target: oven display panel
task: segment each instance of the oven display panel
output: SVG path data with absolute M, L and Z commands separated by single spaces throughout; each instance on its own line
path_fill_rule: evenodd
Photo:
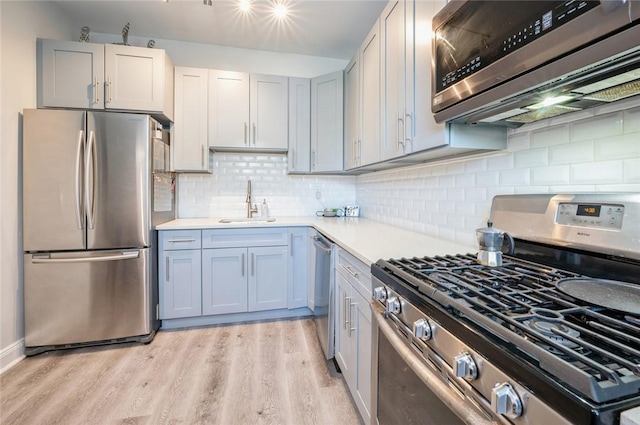
M 617 229 L 621 228 L 624 215 L 624 205 L 588 204 L 561 203 L 558 207 L 556 218 L 556 224 L 596 228 Z

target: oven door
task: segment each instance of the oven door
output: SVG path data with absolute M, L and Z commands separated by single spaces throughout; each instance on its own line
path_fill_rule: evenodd
M 372 369 L 372 425 L 412 424 L 483 425 L 495 425 L 499 423 L 491 419 L 482 411 L 436 372 L 435 366 L 431 365 L 409 345 L 410 329 L 401 329 L 402 325 L 384 317 L 382 305 L 372 301 L 371 306 L 374 317 Z

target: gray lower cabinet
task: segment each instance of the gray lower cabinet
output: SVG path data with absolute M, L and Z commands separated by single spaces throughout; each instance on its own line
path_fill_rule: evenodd
M 171 319 L 198 316 L 202 314 L 201 291 L 201 253 L 200 246 L 201 242 L 200 231 L 188 230 L 184 231 L 178 231 L 160 232 L 159 242 L 161 249 L 159 253 L 159 269 L 160 319 Z
M 345 380 L 364 423 L 369 423 L 371 416 L 371 362 L 372 340 L 372 317 L 369 302 L 371 290 L 371 279 L 369 267 L 345 251 L 338 248 L 335 270 L 335 309 L 336 313 L 335 330 L 335 357 L 342 370 Z
M 252 228 L 248 229 L 217 229 L 160 231 L 159 273 L 160 277 L 160 319 L 175 319 L 283 309 L 295 309 L 307 306 L 307 228 Z

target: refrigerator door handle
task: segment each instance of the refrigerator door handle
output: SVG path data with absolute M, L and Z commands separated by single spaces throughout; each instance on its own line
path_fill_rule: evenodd
M 82 194 L 82 160 L 84 152 L 84 130 L 78 130 L 78 137 L 76 155 L 75 185 L 76 217 L 77 229 L 82 230 L 84 227 L 84 222 L 82 214 L 83 209 Z
M 37 255 L 39 254 L 34 254 L 32 258 L 32 263 L 36 264 L 39 263 L 67 263 L 90 262 L 98 262 L 122 260 L 139 258 L 140 253 L 137 251 L 124 251 L 117 254 L 96 256 L 92 257 L 81 256 L 79 257 L 69 257 L 51 258 L 49 254 Z
M 89 142 L 85 154 L 85 183 L 85 210 L 87 217 L 87 226 L 90 230 L 95 228 L 95 215 L 96 205 L 94 205 L 95 199 L 95 190 L 97 171 L 96 139 L 94 131 L 89 131 Z

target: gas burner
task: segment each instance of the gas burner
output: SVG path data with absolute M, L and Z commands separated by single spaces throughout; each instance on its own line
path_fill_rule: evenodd
M 551 321 L 535 318 L 524 322 L 528 327 L 539 332 L 549 339 L 560 344 L 572 349 L 578 347 L 579 345 L 553 331 L 558 331 L 569 335 L 572 337 L 576 338 L 580 337 L 580 333 L 574 329 L 573 329 L 558 321 Z

